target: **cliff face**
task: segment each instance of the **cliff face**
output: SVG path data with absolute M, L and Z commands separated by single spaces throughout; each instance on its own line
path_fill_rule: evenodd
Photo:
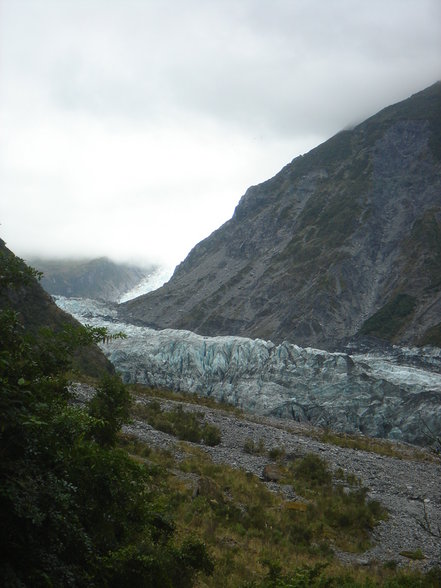
M 73 296 L 111 301 L 117 301 L 120 296 L 138 284 L 154 267 L 145 269 L 125 264 L 115 263 L 106 258 L 79 261 L 71 260 L 55 260 L 39 259 L 31 260 L 31 265 L 44 273 L 40 283 L 46 291 L 52 295 Z
M 330 348 L 340 340 L 358 334 L 372 335 L 399 343 L 441 343 L 441 82 L 406 100 L 387 108 L 350 131 L 343 131 L 307 154 L 296 158 L 273 178 L 249 189 L 241 199 L 231 219 L 192 250 L 168 283 L 158 290 L 122 305 L 121 312 L 125 320 L 137 321 L 155 328 L 182 328 L 209 335 L 232 334 Z

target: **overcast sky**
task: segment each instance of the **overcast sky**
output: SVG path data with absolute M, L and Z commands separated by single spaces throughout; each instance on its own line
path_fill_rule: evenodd
M 19 256 L 109 256 L 117 260 L 152 261 L 173 265 L 182 260 L 193 246 L 230 218 L 245 189 L 272 176 L 290 161 L 341 130 L 441 79 L 441 1 L 433 0 L 0 0 L 0 235 Z

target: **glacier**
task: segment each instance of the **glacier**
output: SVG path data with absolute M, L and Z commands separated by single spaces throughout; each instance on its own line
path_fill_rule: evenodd
M 340 432 L 356 433 L 428 446 L 441 430 L 441 350 L 437 348 L 391 348 L 384 352 L 353 353 L 331 352 L 310 348 L 303 348 L 291 343 L 274 344 L 270 341 L 233 336 L 208 337 L 185 331 L 168 329 L 156 330 L 124 323 L 118 319 L 118 306 L 94 300 L 76 299 L 56 296 L 56 303 L 84 324 L 107 327 L 110 333 L 124 332 L 128 338 L 102 344 L 102 349 L 126 382 L 192 393 L 229 403 L 257 414 L 287 418 Z
M 173 274 L 174 266 L 164 265 L 155 268 L 154 271 L 149 274 L 138 284 L 133 288 L 122 295 L 118 301 L 120 303 L 125 302 L 159 288 L 167 282 Z

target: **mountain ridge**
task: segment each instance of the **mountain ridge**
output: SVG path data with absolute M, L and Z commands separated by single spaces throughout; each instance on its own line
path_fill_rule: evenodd
M 231 219 L 194 247 L 187 257 L 176 269 L 170 281 L 158 290 L 122 305 L 120 311 L 125 320 L 157 328 L 189 329 L 204 335 L 232 334 L 332 349 L 342 340 L 359 335 L 375 336 L 400 344 L 441 343 L 441 283 L 441 81 L 397 104 L 387 107 L 350 130 L 344 130 L 309 152 L 296 158 L 272 178 L 247 190 L 240 200 Z M 382 330 L 373 320 L 379 311 Z
M 32 266 L 43 273 L 41 284 L 50 295 L 75 296 L 116 302 L 122 294 L 130 290 L 151 272 L 154 267 L 142 268 L 134 265 L 114 262 L 106 257 L 90 259 L 60 259 L 34 258 L 29 260 Z

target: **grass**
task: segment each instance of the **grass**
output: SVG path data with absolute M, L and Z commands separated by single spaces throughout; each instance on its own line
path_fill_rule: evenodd
M 421 549 L 417 549 L 413 551 L 404 551 L 400 552 L 400 555 L 409 559 L 414 560 L 421 560 L 425 559 L 425 557 Z
M 153 388 L 140 384 L 130 384 L 130 390 L 135 398 L 141 398 L 150 399 L 155 398 L 163 400 L 168 400 L 186 403 L 224 411 L 231 413 L 237 418 L 241 418 L 243 415 L 243 411 L 232 405 L 215 399 L 208 396 L 201 396 L 195 393 L 187 392 L 179 392 L 157 388 Z
M 265 444 L 261 437 L 257 443 L 251 438 L 246 438 L 243 449 L 247 453 L 253 455 L 265 455 L 266 451 Z
M 147 422 L 156 429 L 193 443 L 203 443 L 210 446 L 218 445 L 221 441 L 221 433 L 218 427 L 203 422 L 203 413 L 188 412 L 183 410 L 182 406 L 180 405 L 170 411 L 164 410 L 158 400 L 152 400 L 146 403 L 138 403 L 133 406 L 132 410 L 132 414 L 138 418 Z
M 352 434 L 338 433 L 327 429 L 317 434 L 316 438 L 322 442 L 332 444 L 340 447 L 369 452 L 388 457 L 394 457 L 400 459 L 414 459 L 423 461 L 427 461 L 430 457 L 424 451 L 417 448 L 398 444 L 387 440 Z
M 202 448 L 180 441 L 178 445 L 179 454 L 184 455 L 179 461 L 169 451 L 157 450 L 128 435 L 120 437 L 121 445 L 149 469 L 152 492 L 156 493 L 158 506 L 175 524 L 178 542 L 190 536 L 200 538 L 207 546 L 215 562 L 215 571 L 211 577 L 199 577 L 196 586 L 200 588 L 275 588 L 336 587 L 372 588 L 379 586 L 398 588 L 402 586 L 440 586 L 421 574 L 398 571 L 391 565 L 357 568 L 346 568 L 334 558 L 334 549 L 347 549 L 356 553 L 368 545 L 370 530 L 385 514 L 379 505 L 366 499 L 366 492 L 355 477 L 339 471 L 332 475 L 325 462 L 316 456 L 308 455 L 289 464 L 284 473 L 303 497 L 302 501 L 288 501 L 282 496 L 270 491 L 261 480 L 252 474 L 213 462 Z
M 433 455 L 415 447 L 397 443 L 388 440 L 353 434 L 335 432 L 329 429 L 323 430 L 311 427 L 302 427 L 297 433 L 317 440 L 321 442 L 345 448 L 370 452 L 380 455 L 402 459 L 421 461 L 426 461 L 434 459 Z M 167 400 L 186 403 L 223 411 L 232 414 L 235 418 L 246 419 L 252 422 L 262 423 L 262 419 L 256 415 L 243 413 L 244 411 L 230 404 L 218 401 L 209 397 L 199 396 L 194 393 L 185 393 L 162 389 L 154 389 L 137 384 L 130 387 L 135 398 L 149 400 L 154 399 Z M 262 438 L 257 441 L 247 437 L 244 444 L 244 451 L 249 454 L 260 455 L 268 455 L 269 459 L 278 460 L 285 456 L 286 450 L 282 447 L 273 447 L 267 451 Z M 283 430 L 290 430 L 289 426 L 284 428 L 282 421 L 271 425 Z

